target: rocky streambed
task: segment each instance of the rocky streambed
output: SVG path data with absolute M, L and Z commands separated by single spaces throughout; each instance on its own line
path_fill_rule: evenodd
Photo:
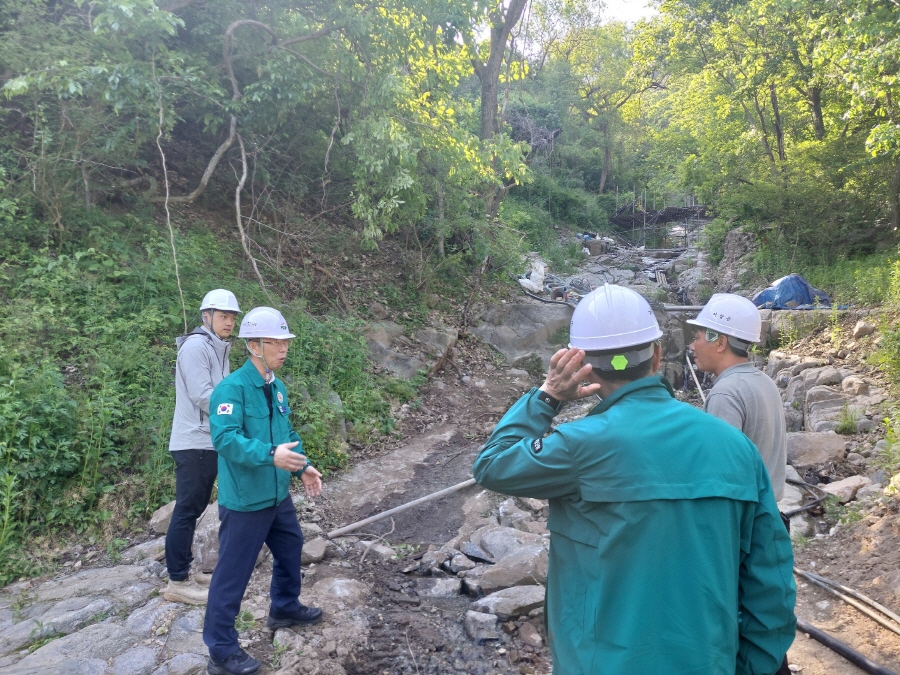
M 539 381 L 544 362 L 564 341 L 572 308 L 515 296 L 481 309 L 471 336 L 463 336 L 436 317 L 433 325 L 409 334 L 385 316 L 371 324 L 367 336 L 375 366 L 405 378 L 423 370 L 431 375 L 418 400 L 395 411 L 402 439 L 374 448 L 354 448 L 354 467 L 327 482 L 323 496 L 314 502 L 294 497 L 305 535 L 303 602 L 323 607 L 326 619 L 316 627 L 272 633 L 265 628 L 271 561 L 263 551 L 237 620 L 243 647 L 264 662 L 263 673 L 332 674 L 548 674 L 551 665 L 542 623 L 549 540 L 544 502 L 500 496 L 474 486 L 333 540 L 325 532 L 465 480 L 482 442 L 511 402 Z M 892 480 L 880 419 L 888 402 L 885 384 L 865 361 L 879 335 L 855 324 L 866 316 L 817 317 L 808 337 L 795 340 L 760 364 L 781 388 L 790 426 L 792 475 L 834 494 L 845 511 L 864 514 L 855 529 L 819 508 L 795 515 L 794 531 L 802 536 L 797 562 L 837 574 L 891 606 L 900 595 L 895 555 L 886 553 L 900 537 L 894 500 L 883 493 Z M 166 581 L 161 548 L 167 513 L 163 511 L 121 551 L 78 545 L 70 549 L 58 574 L 13 584 L 0 591 L 0 672 L 14 674 L 186 675 L 205 671 L 206 651 L 201 639 L 203 609 L 165 601 L 160 595 Z M 662 303 L 673 301 L 674 288 L 658 284 L 643 271 L 640 253 L 628 252 L 588 258 L 581 274 L 594 284 L 609 280 L 629 285 L 652 299 L 667 333 L 665 373 L 677 388 L 683 387 L 684 317 L 661 312 Z M 798 612 L 829 627 L 864 650 L 873 650 L 886 665 L 900 666 L 900 643 L 801 583 Z M 823 648 L 800 638 L 791 651 L 791 662 L 808 675 L 858 672 Z M 215 566 L 217 517 L 213 506 L 201 521 L 194 544 L 197 569 Z M 795 332 L 794 319 L 767 315 L 767 331 Z M 811 498 L 790 486 L 781 509 L 797 509 Z M 692 272 L 690 251 L 664 262 L 670 271 Z M 592 402 L 568 405 L 558 418 L 559 423 L 585 414 Z M 685 389 L 678 395 L 694 402 L 697 394 Z M 881 554 L 871 559 L 860 552 L 862 546 Z

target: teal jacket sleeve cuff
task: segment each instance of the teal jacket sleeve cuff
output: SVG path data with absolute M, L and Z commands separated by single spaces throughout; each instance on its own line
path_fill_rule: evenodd
M 478 483 L 489 489 L 506 494 L 544 499 L 555 498 L 578 493 L 574 459 L 562 434 L 555 431 L 544 437 L 551 427 L 555 409 L 538 398 L 539 390 L 534 388 L 515 403 L 499 422 L 474 463 L 473 474 Z

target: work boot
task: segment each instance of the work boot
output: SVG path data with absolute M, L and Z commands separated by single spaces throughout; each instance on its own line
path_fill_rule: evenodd
M 281 615 L 275 614 L 270 611 L 267 622 L 267 627 L 272 630 L 294 626 L 302 627 L 315 624 L 321 621 L 322 617 L 322 610 L 318 608 L 308 607 L 301 604 L 299 610 L 289 614 Z
M 193 580 L 199 585 L 207 587 L 210 585 L 212 574 L 199 571 L 195 571 L 192 575 Z
M 188 580 L 177 581 L 169 579 L 168 585 L 163 594 L 164 599 L 174 602 L 178 602 L 195 605 L 206 605 L 208 596 L 208 589 Z
M 210 655 L 207 665 L 207 671 L 209 675 L 253 675 L 259 671 L 261 663 L 252 657 L 243 650 L 239 648 L 236 652 L 232 654 L 227 658 L 223 660 L 216 659 Z

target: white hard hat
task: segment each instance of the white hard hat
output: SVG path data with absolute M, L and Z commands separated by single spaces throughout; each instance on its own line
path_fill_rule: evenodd
M 646 344 L 660 338 L 663 334 L 648 302 L 638 293 L 630 289 L 615 285 L 605 284 L 582 298 L 576 307 L 570 323 L 570 347 L 582 349 L 586 351 L 607 351 Z
M 238 301 L 233 293 L 225 289 L 216 289 L 206 293 L 201 303 L 200 311 L 211 309 L 229 312 L 240 312 Z
M 251 309 L 244 317 L 241 323 L 238 337 L 249 339 L 265 338 L 280 339 L 287 339 L 297 337 L 289 331 L 286 321 L 281 313 L 274 308 L 262 306 Z
M 697 318 L 686 322 L 699 327 L 711 329 L 723 334 L 751 343 L 760 343 L 761 329 L 761 321 L 758 309 L 749 299 L 733 294 L 713 294 Z

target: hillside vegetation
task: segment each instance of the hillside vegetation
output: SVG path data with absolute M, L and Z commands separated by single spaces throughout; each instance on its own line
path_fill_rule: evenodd
M 305 400 L 293 419 L 316 463 L 333 470 L 347 462 L 348 448 L 335 439 L 334 392 L 341 398 L 352 445 L 378 444 L 393 433 L 392 406 L 416 398 L 416 384 L 375 375 L 368 364 L 361 328 L 376 300 L 409 327 L 427 320 L 426 296 L 437 298 L 437 310 L 456 321 L 470 298 L 522 271 L 521 254 L 536 249 L 561 273 L 581 254 L 567 231 L 603 232 L 618 206 L 648 209 L 704 202 L 715 215 L 706 244 L 714 260 L 729 229 L 742 225 L 759 239 L 755 271 L 764 280 L 799 271 L 846 303 L 891 303 L 900 212 L 900 79 L 900 7 L 890 0 L 851 0 L 837 5 L 804 0 L 663 0 L 658 17 L 634 26 L 605 21 L 600 3 L 587 0 L 382 0 L 376 2 L 189 0 L 9 0 L 0 6 L 0 291 L 6 309 L 0 322 L 0 583 L 39 569 L 52 540 L 72 531 L 109 539 L 173 496 L 167 432 L 173 405 L 174 337 L 196 325 L 198 301 L 209 288 L 224 286 L 236 292 L 243 306 L 278 305 L 299 337 L 284 371 L 292 394 Z M 369 284 L 347 284 L 347 269 L 375 271 Z M 885 363 L 900 339 L 887 331 Z

